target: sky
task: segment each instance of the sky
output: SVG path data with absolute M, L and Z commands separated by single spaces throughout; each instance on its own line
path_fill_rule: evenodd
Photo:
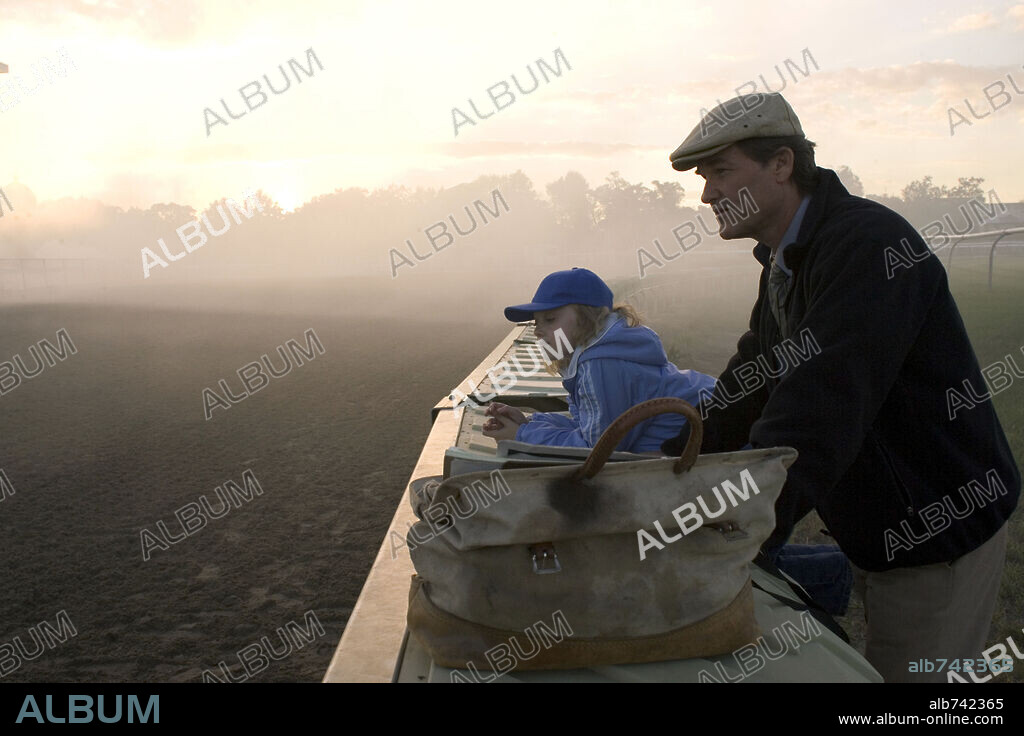
M 83 196 L 126 208 L 171 201 L 203 208 L 214 200 L 262 188 L 288 211 L 315 196 L 348 187 L 450 187 L 485 174 L 525 172 L 543 197 L 545 185 L 574 169 L 596 187 L 614 170 L 631 182 L 679 181 L 691 206 L 699 199 L 701 180 L 692 172 L 675 172 L 667 158 L 700 119 L 701 111 L 734 96 L 739 87 L 781 91 L 796 111 L 823 167 L 850 166 L 871 194 L 898 194 L 908 182 L 930 175 L 939 184 L 955 185 L 958 177 L 977 176 L 1004 201 L 1024 201 L 1022 130 L 1024 123 L 1024 4 L 1009 2 L 629 2 L 373 2 L 189 0 L 4 0 L 0 16 L 0 61 L 10 67 L 0 78 L 0 186 L 18 180 L 43 200 Z M 279 64 L 293 77 L 289 88 L 262 101 L 257 92 L 248 111 L 238 89 L 267 75 L 279 90 L 284 86 Z M 508 83 L 516 99 L 498 111 L 486 90 Z M 311 76 L 288 65 L 291 58 L 308 69 L 310 48 L 319 62 Z M 532 87 L 531 69 L 538 78 L 537 90 L 524 96 L 511 80 Z M 545 82 L 538 59 L 549 67 Z

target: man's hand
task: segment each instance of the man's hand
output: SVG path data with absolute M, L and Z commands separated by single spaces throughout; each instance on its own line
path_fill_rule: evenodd
M 486 421 L 482 427 L 484 435 L 497 440 L 508 439 L 514 439 L 519 426 L 527 421 L 525 415 L 519 410 L 504 404 L 496 402 L 488 405 L 485 410 L 485 415 L 491 418 Z

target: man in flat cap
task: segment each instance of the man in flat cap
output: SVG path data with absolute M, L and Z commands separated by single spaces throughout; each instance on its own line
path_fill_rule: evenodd
M 1005 558 L 1006 521 L 1019 499 L 1020 475 L 991 402 L 954 412 L 947 406 L 947 391 L 968 383 L 982 393 L 986 386 L 941 264 L 907 220 L 878 203 L 850 195 L 832 170 L 819 168 L 794 110 L 779 93 L 739 96 L 711 110 L 669 158 L 677 171 L 695 170 L 705 181 L 702 200 L 714 209 L 722 239 L 751 238 L 758 241 L 752 253 L 763 267 L 749 328 L 701 410 L 706 416 L 702 452 L 721 452 L 753 447 L 791 446 L 800 452 L 776 505 L 776 528 L 763 550 L 774 558 L 802 517 L 815 508 L 850 561 L 865 605 L 867 658 L 887 681 L 946 680 L 946 672 L 918 673 L 920 660 L 979 660 L 985 648 Z M 678 454 L 689 432 L 664 444 L 664 452 Z M 746 197 L 757 209 L 736 205 Z

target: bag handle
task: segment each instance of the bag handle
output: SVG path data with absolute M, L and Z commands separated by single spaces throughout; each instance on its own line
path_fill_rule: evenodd
M 703 427 L 700 415 L 691 404 L 682 399 L 673 397 L 664 397 L 646 401 L 630 408 L 611 423 L 602 434 L 585 461 L 574 474 L 573 480 L 591 479 L 598 473 L 614 450 L 625 436 L 635 425 L 652 417 L 665 413 L 679 413 L 685 416 L 691 427 L 689 438 L 683 451 L 673 466 L 673 473 L 679 474 L 690 469 L 699 455 L 703 436 Z

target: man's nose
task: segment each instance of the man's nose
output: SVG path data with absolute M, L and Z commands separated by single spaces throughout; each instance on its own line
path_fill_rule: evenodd
M 703 188 L 701 196 L 701 201 L 705 204 L 711 204 L 717 197 L 713 195 L 713 189 L 711 183 L 706 181 Z

